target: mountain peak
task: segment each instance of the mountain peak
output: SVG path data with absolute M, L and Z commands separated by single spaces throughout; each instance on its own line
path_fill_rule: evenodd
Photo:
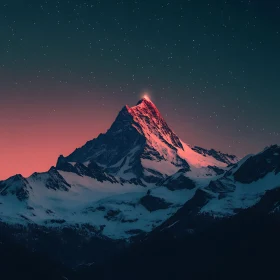
M 79 162 L 83 164 L 87 167 L 91 159 L 104 169 L 106 173 L 111 175 L 129 180 L 133 178 L 143 179 L 146 182 L 157 182 L 167 176 L 175 174 L 179 169 L 190 170 L 190 164 L 196 168 L 209 166 L 224 167 L 227 165 L 222 157 L 212 151 L 210 152 L 200 149 L 196 151 L 180 140 L 180 139 L 167 124 L 160 112 L 153 102 L 146 95 L 134 106 L 124 106 L 111 126 L 105 134 L 100 134 L 97 138 L 87 142 L 84 146 L 76 150 L 66 158 L 61 157 L 58 162 L 57 167 L 63 170 L 73 170 L 73 163 Z M 233 160 L 229 159 L 230 163 Z
M 136 106 L 141 104 L 142 103 L 152 103 L 154 105 L 150 98 L 146 95 L 144 95 L 138 102 Z
M 145 96 L 133 107 L 127 107 L 128 113 L 133 119 L 134 124 L 138 124 L 134 127 L 139 130 L 140 133 L 144 135 L 147 141 L 153 146 L 160 146 L 159 142 L 163 142 L 170 148 L 175 149 L 179 148 L 184 149 L 180 140 L 175 133 L 171 130 L 158 109 L 155 104 L 151 101 L 149 97 Z M 157 142 L 152 144 L 151 142 Z M 158 141 L 155 140 L 157 137 Z
M 155 104 L 153 103 L 149 97 L 145 96 L 141 99 L 140 99 L 136 105 L 136 106 L 131 107 L 131 109 L 136 108 L 140 109 L 141 108 L 149 108 L 151 110 L 156 110 L 159 114 L 159 112 Z
M 139 100 L 137 104 L 135 106 L 131 107 L 127 107 L 129 113 L 133 116 L 137 115 L 148 116 L 151 118 L 157 119 L 157 121 L 164 121 L 158 109 L 155 104 L 151 101 L 149 97 L 145 96 L 140 100 Z

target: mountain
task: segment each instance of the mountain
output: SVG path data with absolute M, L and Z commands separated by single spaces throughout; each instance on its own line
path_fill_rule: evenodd
M 95 262 L 100 263 L 118 250 L 122 250 L 131 243 L 149 239 L 160 234 L 169 234 L 176 237 L 181 237 L 199 233 L 220 222 L 235 216 L 247 209 L 256 205 L 267 196 L 268 190 L 275 191 L 280 185 L 279 159 L 280 151 L 279 145 L 268 147 L 259 154 L 248 156 L 241 160 L 234 156 L 220 152 L 186 144 L 173 132 L 151 100 L 143 98 L 133 107 L 125 106 L 119 113 L 116 119 L 107 132 L 90 141 L 67 156 L 59 156 L 56 166 L 51 167 L 47 172 L 33 174 L 27 178 L 17 175 L 0 182 L 0 225 L 2 232 L 35 251 L 44 252 L 56 260 L 68 265 L 73 266 Z M 278 199 L 262 204 L 268 215 L 278 210 Z M 70 253 L 76 249 L 76 254 Z
M 192 197 L 173 215 L 150 233 L 141 237 L 123 253 L 109 259 L 105 263 L 86 268 L 78 272 L 81 278 L 114 279 L 144 279 L 188 279 L 192 280 L 213 279 L 274 279 L 278 274 L 278 252 L 280 248 L 279 238 L 280 230 L 280 146 L 274 145 L 257 154 L 248 156 L 233 166 L 220 178 L 210 182 L 207 187 L 197 189 Z
M 158 227 L 154 232 L 168 232 L 174 236 L 197 232 L 202 230 L 210 224 L 215 223 L 221 220 L 228 219 L 238 214 L 242 214 L 245 210 L 250 209 L 263 215 L 278 214 L 280 209 L 280 198 L 279 194 L 280 188 L 280 146 L 272 145 L 256 155 L 250 155 L 233 165 L 220 179 L 212 180 L 206 187 L 197 189 L 193 197 L 184 204 L 177 212 Z
M 192 147 L 186 144 L 171 130 L 155 105 L 148 98 L 143 98 L 133 107 L 126 106 L 121 110 L 112 126 L 105 134 L 101 134 L 95 139 L 88 142 L 82 147 L 77 149 L 63 160 L 73 163 L 79 162 L 86 166 L 92 161 L 99 165 L 109 174 L 126 179 L 136 178 L 145 184 L 158 182 L 165 178 L 174 174 L 181 169 L 192 172 L 197 168 L 208 168 L 208 166 L 224 168 L 229 164 L 237 162 L 237 157 L 220 153 L 213 150 L 208 151 L 197 147 Z
M 100 234 L 113 239 L 126 239 L 140 232 L 148 232 L 165 220 L 183 205 L 198 187 L 206 186 L 212 178 L 218 178 L 229 169 L 227 165 L 237 163 L 237 157 L 214 151 L 191 146 L 184 143 L 169 127 L 157 108 L 149 99 L 143 98 L 133 107 L 126 106 L 121 110 L 113 124 L 107 132 L 88 142 L 68 156 L 60 156 L 55 167 L 51 167 L 48 172 L 32 174 L 29 178 L 23 178 L 20 174 L 0 182 L 0 205 L 1 220 L 6 223 L 27 225 L 34 224 L 54 229 L 67 226 L 79 227 L 84 224 L 91 224 L 95 229 L 94 234 Z M 148 190 L 153 195 L 147 196 Z

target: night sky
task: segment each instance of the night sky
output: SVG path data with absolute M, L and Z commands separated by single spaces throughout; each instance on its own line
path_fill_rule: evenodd
M 56 163 L 57 157 L 61 154 L 67 155 L 76 148 L 108 129 L 118 113 L 125 104 L 135 105 L 144 91 L 148 93 L 174 131 L 187 143 L 208 148 L 213 148 L 240 156 L 260 151 L 267 145 L 280 143 L 280 0 L 227 1 L 180 0 L 75 1 L 47 1 L 3 0 L 0 6 L 0 180 L 17 173 L 21 173 L 26 176 L 35 171 L 44 171 Z

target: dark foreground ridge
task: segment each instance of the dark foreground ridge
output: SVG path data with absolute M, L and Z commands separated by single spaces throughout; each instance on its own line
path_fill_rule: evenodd
M 70 269 L 65 267 L 61 264 L 55 262 L 51 259 L 42 254 L 31 251 L 21 245 L 16 243 L 8 238 L 7 236 L 3 236 L 2 232 L 0 232 L 0 278 L 4 280 L 14 280 L 18 279 L 29 280 L 54 280 L 79 279 L 75 277 L 75 272 Z
M 200 233 L 195 235 L 190 234 L 182 238 L 176 238 L 170 233 L 159 234 L 150 239 L 134 245 L 126 252 L 122 255 L 100 266 L 86 268 L 79 272 L 79 279 L 100 279 L 107 280 L 120 279 L 124 280 L 133 279 L 141 279 L 150 280 L 159 279 L 163 280 L 174 279 L 202 280 L 209 279 L 245 280 L 252 279 L 274 279 L 278 272 L 278 253 L 280 249 L 279 235 L 280 231 L 279 216 L 263 214 L 256 209 L 251 209 L 226 221 L 223 221 Z

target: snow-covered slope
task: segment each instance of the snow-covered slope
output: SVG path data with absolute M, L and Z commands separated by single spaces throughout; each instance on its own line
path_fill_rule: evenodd
M 176 235 L 188 232 L 192 232 L 201 228 L 208 224 L 220 219 L 232 217 L 238 213 L 242 214 L 244 210 L 254 206 L 257 211 L 261 211 L 268 215 L 272 213 L 279 213 L 280 205 L 279 195 L 280 185 L 280 146 L 274 145 L 267 148 L 263 151 L 255 155 L 250 155 L 233 165 L 221 178 L 211 181 L 208 186 L 196 189 L 194 195 L 170 218 L 158 227 L 157 231 L 171 231 Z
M 72 172 L 58 171 L 53 167 L 49 172 L 43 173 L 37 173 L 25 179 L 16 180 L 12 178 L 1 183 L 0 206 L 0 213 L 1 221 L 12 224 L 21 224 L 25 225 L 34 223 L 41 226 L 55 227 L 88 224 L 96 227 L 96 230 L 111 238 L 127 238 L 137 233 L 150 231 L 157 226 L 175 212 L 188 199 L 193 195 L 194 190 L 182 190 L 175 192 L 170 191 L 166 187 L 156 186 L 145 187 L 127 182 L 123 183 L 106 181 L 102 182 L 88 176 L 82 176 Z
M 252 156 L 248 156 L 234 166 L 221 178 L 212 182 L 204 189 L 213 195 L 213 199 L 210 200 L 208 204 L 201 209 L 201 213 L 209 213 L 213 215 L 222 217 L 236 214 L 238 212 L 242 209 L 250 207 L 258 202 L 267 191 L 280 187 L 280 146 L 274 145 L 267 148 L 259 154 Z

